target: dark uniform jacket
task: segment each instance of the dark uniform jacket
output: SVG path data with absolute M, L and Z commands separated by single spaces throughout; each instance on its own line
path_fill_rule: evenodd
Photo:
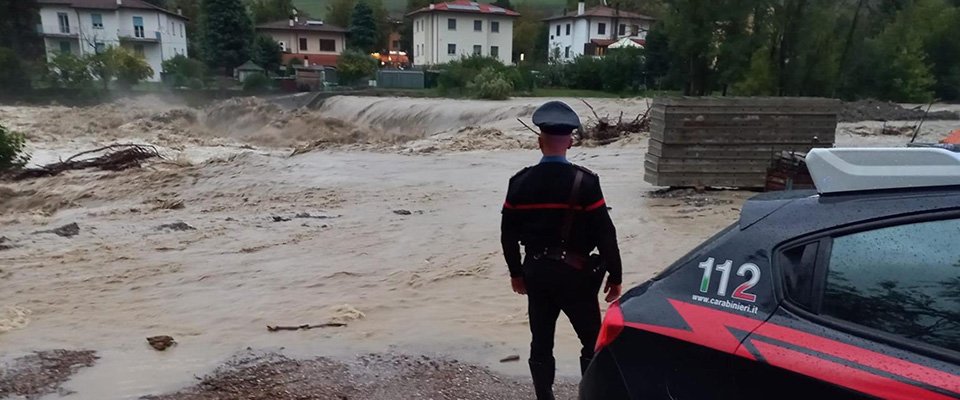
M 511 277 L 523 276 L 520 246 L 522 242 L 528 255 L 546 248 L 560 247 L 564 222 L 571 204 L 570 199 L 572 188 L 577 171 L 584 171 L 578 197 L 574 206 L 575 213 L 567 244 L 562 247 L 585 257 L 597 248 L 609 275 L 609 283 L 620 284 L 622 279 L 622 269 L 615 228 L 611 220 L 601 189 L 598 176 L 585 168 L 564 162 L 543 162 L 537 165 L 523 169 L 511 179 L 502 212 L 501 241 Z

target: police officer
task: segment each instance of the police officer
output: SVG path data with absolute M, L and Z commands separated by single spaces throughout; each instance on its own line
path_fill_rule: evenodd
M 601 324 L 598 294 L 605 272 L 609 274 L 604 290 L 607 303 L 616 300 L 621 293 L 621 262 L 615 231 L 602 193 L 597 175 L 566 160 L 566 152 L 572 145 L 572 132 L 580 127 L 579 118 L 569 106 L 559 101 L 552 101 L 544 104 L 533 113 L 533 121 L 540 129 L 539 146 L 543 154 L 539 164 L 523 169 L 511 178 L 502 214 L 501 240 L 514 292 L 528 296 L 529 320 L 532 337 L 529 364 L 538 400 L 554 399 L 552 389 L 555 372 L 555 360 L 552 355 L 556 322 L 561 310 L 567 315 L 582 345 L 580 364 L 583 373 L 591 360 Z M 524 247 L 525 257 L 521 263 L 521 243 Z M 594 249 L 599 250 L 599 255 L 591 255 Z

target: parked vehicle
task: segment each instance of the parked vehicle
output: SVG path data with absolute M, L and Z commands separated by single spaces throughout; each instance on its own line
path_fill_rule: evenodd
M 581 400 L 609 399 L 951 399 L 960 398 L 960 153 L 931 148 L 896 149 L 814 149 L 805 159 L 818 190 L 765 193 L 747 201 L 737 222 L 715 235 L 652 279 L 632 289 L 608 309 L 597 345 L 598 351 L 580 386 Z

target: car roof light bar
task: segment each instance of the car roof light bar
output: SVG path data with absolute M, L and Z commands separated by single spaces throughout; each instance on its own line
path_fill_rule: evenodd
M 960 185 L 960 154 L 939 148 L 832 148 L 828 149 L 813 149 L 806 156 L 806 164 L 819 193 L 824 194 L 845 192 Z

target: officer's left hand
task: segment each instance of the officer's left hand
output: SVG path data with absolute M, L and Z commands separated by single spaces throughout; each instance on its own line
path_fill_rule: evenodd
M 621 291 L 621 284 L 611 284 L 608 279 L 603 292 L 607 294 L 605 298 L 606 302 L 610 303 L 616 300 L 620 297 Z
M 511 278 L 511 285 L 514 292 L 522 295 L 526 295 L 527 293 L 525 286 L 525 283 L 522 277 L 516 278 Z

